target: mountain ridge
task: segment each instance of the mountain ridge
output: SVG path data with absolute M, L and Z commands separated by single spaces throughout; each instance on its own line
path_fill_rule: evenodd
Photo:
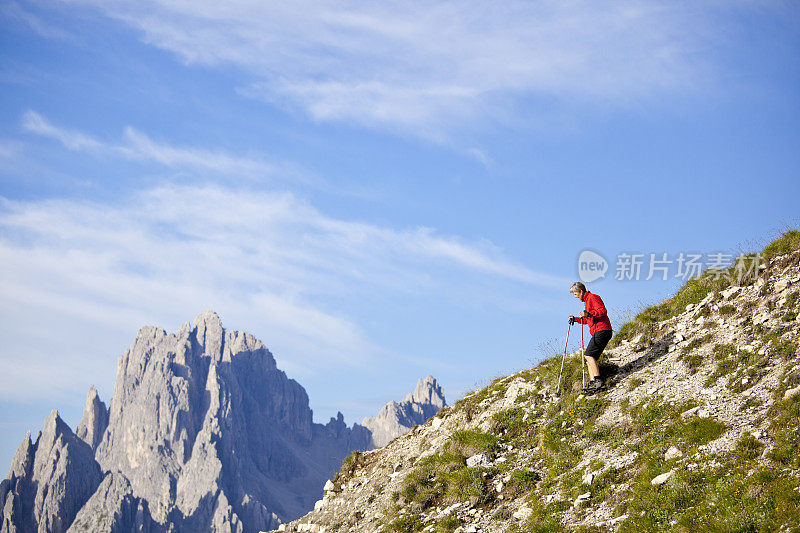
M 372 434 L 372 445 L 377 448 L 384 446 L 395 438 L 408 432 L 413 426 L 423 424 L 441 409 L 447 405 L 443 391 L 436 379 L 429 375 L 423 379 L 419 379 L 414 391 L 408 394 L 399 402 L 391 401 L 383 406 L 375 416 L 365 417 L 360 424 L 370 430 Z
M 265 530 L 309 511 L 323 492 L 323 486 L 349 452 L 373 447 L 371 431 L 358 424 L 348 427 L 341 412 L 326 424 L 314 423 L 306 389 L 279 369 L 266 346 L 249 333 L 227 330 L 215 312 L 205 311 L 173 333 L 151 325 L 140 328 L 130 348 L 119 357 L 114 393 L 107 408 L 93 387 L 89 388 L 82 418 L 73 433 L 54 410 L 34 443 L 27 436 L 16 455 L 9 476 L 0 487 L 0 507 L 3 513 L 1 532 L 42 528 L 51 531 L 194 531 L 201 530 L 251 532 Z

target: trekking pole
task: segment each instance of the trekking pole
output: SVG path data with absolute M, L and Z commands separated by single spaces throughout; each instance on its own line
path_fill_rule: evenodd
M 562 377 L 563 371 L 564 362 L 567 352 L 567 348 L 570 331 L 572 323 L 571 321 L 568 326 L 568 330 L 565 345 L 564 353 L 562 357 L 561 369 L 560 371 L 556 395 L 560 395 L 560 385 Z
M 584 342 L 584 325 L 582 322 L 581 327 L 581 344 L 582 348 L 581 351 L 581 355 L 582 363 L 581 361 L 582 373 L 582 383 L 584 388 L 586 387 L 585 376 L 585 359 L 584 355 L 585 351 Z

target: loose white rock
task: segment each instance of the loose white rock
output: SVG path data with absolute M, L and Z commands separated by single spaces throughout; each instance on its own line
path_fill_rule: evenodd
M 512 515 L 515 519 L 522 520 L 526 520 L 530 517 L 532 513 L 532 509 L 523 506 L 517 511 Z
M 784 400 L 788 399 L 800 393 L 800 385 L 796 387 L 788 390 L 784 393 Z
M 742 288 L 738 286 L 734 286 L 722 291 L 721 292 L 721 293 L 725 299 L 729 299 L 732 295 L 736 294 Z
M 673 475 L 673 471 L 670 471 L 657 476 L 651 480 L 651 485 L 656 486 L 662 485 L 668 481 Z
M 589 503 L 588 502 L 591 497 L 591 493 L 587 492 L 578 496 L 574 501 L 573 504 L 574 507 L 578 507 L 585 503 Z
M 700 406 L 696 406 L 682 413 L 681 416 L 683 419 L 688 418 L 693 415 L 697 413 L 701 408 Z
M 665 453 L 665 457 L 664 455 L 665 460 L 670 460 L 682 457 L 683 453 L 679 449 L 674 446 L 671 446 Z
M 481 453 L 472 456 L 467 459 L 466 463 L 468 467 L 474 467 L 489 464 L 491 459 L 485 454 Z

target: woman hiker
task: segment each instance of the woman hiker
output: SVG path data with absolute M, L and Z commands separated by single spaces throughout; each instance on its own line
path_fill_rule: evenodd
M 583 324 L 589 324 L 591 337 L 584 353 L 589 375 L 591 379 L 585 388 L 583 392 L 596 392 L 605 384 L 600 376 L 599 368 L 597 362 L 612 336 L 612 327 L 608 317 L 606 308 L 600 296 L 587 291 L 585 285 L 580 282 L 574 282 L 569 291 L 577 298 L 585 303 L 585 309 L 577 317 L 573 316 L 569 317 L 570 324 L 577 322 Z

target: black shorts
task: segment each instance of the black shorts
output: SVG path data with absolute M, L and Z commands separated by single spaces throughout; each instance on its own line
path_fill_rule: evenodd
M 612 337 L 613 333 L 611 330 L 596 331 L 591 338 L 584 353 L 585 357 L 591 357 L 597 361 L 600 357 L 604 349 Z

